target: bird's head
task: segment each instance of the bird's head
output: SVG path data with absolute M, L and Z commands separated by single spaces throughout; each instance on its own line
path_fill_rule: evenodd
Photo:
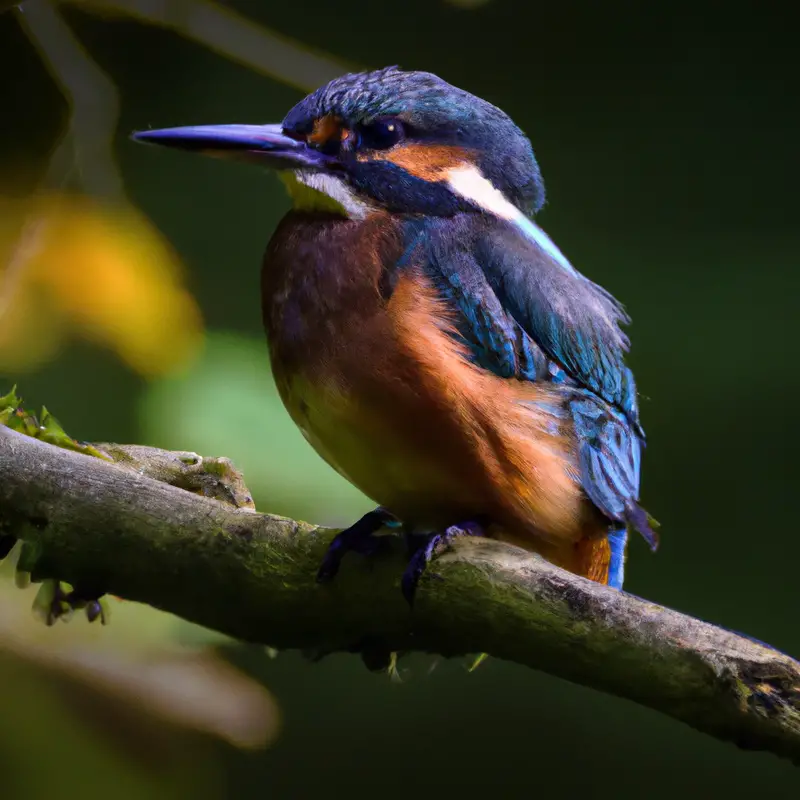
M 332 208 L 350 217 L 362 217 L 379 208 L 391 212 L 449 216 L 459 211 L 484 210 L 506 217 L 518 215 L 531 216 L 544 204 L 544 185 L 529 140 L 504 112 L 493 105 L 426 72 L 404 72 L 395 67 L 337 78 L 300 101 L 278 125 L 212 125 L 145 131 L 134 134 L 136 140 L 248 161 L 281 171 L 298 205 Z

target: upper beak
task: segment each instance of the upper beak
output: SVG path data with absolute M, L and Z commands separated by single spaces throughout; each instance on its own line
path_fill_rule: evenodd
M 258 125 L 228 124 L 223 125 L 191 126 L 134 132 L 131 137 L 136 141 L 162 145 L 214 156 L 246 161 L 279 170 L 303 168 L 310 169 L 330 169 L 336 165 L 336 159 L 310 147 L 306 143 L 284 135 L 280 125 Z

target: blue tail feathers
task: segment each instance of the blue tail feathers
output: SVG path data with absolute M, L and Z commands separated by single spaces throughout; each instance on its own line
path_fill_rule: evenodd
M 628 531 L 625 525 L 611 527 L 607 536 L 610 548 L 610 555 L 607 585 L 616 589 L 622 589 L 624 578 L 624 571 L 625 557 L 628 535 Z
M 658 536 L 654 529 L 654 523 L 638 502 L 639 496 L 640 470 L 642 440 L 638 431 L 634 430 L 628 418 L 617 409 L 610 406 L 592 393 L 577 390 L 569 405 L 578 441 L 578 457 L 581 483 L 588 497 L 613 524 L 609 533 L 609 543 L 611 547 L 611 562 L 609 574 L 609 584 L 620 588 L 622 584 L 624 553 L 628 528 L 638 530 L 653 551 L 658 546 Z

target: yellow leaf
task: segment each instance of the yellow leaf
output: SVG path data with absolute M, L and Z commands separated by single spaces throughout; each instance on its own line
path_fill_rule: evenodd
M 167 373 L 184 364 L 196 352 L 201 340 L 202 324 L 197 305 L 182 283 L 182 267 L 173 250 L 151 223 L 132 206 L 109 207 L 79 196 L 47 197 L 25 205 L 0 199 L 0 214 L 16 219 L 16 226 L 7 222 L 0 229 L 0 264 L 7 266 L 0 276 L 0 367 L 18 369 L 53 356 L 62 333 L 67 330 L 112 349 L 132 368 L 147 378 Z
M 13 291 L 13 297 L 9 297 L 8 303 L 1 302 L 4 307 L 0 311 L 0 372 L 17 375 L 34 370 L 51 360 L 57 353 L 64 334 L 64 327 L 61 316 L 53 310 L 43 298 L 37 297 L 30 284 L 20 283 Z

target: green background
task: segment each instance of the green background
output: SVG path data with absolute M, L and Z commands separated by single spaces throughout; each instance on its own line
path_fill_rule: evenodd
M 354 64 L 426 69 L 504 108 L 531 137 L 547 183 L 549 202 L 538 220 L 577 267 L 621 298 L 633 317 L 631 363 L 639 383 L 648 442 L 643 471 L 644 503 L 662 523 L 662 548 L 654 557 L 638 539 L 630 547 L 626 588 L 635 594 L 752 635 L 799 655 L 796 502 L 798 497 L 797 346 L 799 121 L 794 32 L 777 12 L 714 4 L 550 4 L 499 0 L 468 10 L 429 0 L 388 4 L 315 2 L 229 4 L 272 29 Z M 196 123 L 277 121 L 303 94 L 161 30 L 70 13 L 68 17 L 90 52 L 121 89 L 122 103 L 117 149 L 129 194 L 167 236 L 187 264 L 189 286 L 202 308 L 210 336 L 204 360 L 186 375 L 148 385 L 104 351 L 76 342 L 35 374 L 0 376 L 3 383 L 17 380 L 30 404 L 46 402 L 72 434 L 86 440 L 135 441 L 229 456 L 251 474 L 259 507 L 324 523 L 345 523 L 370 504 L 328 471 L 295 433 L 272 391 L 260 325 L 258 275 L 262 250 L 288 203 L 277 180 L 254 169 L 136 146 L 125 138 L 134 129 Z M 462 664 L 411 659 L 400 686 L 366 671 L 356 657 L 338 656 L 313 665 L 290 653 L 268 661 L 252 650 L 233 651 L 234 660 L 257 673 L 276 696 L 285 718 L 282 736 L 271 750 L 249 757 L 219 746 L 227 793 L 265 796 L 438 797 L 446 790 L 463 795 L 649 798 L 726 796 L 792 797 L 800 783 L 792 767 L 769 755 L 744 753 L 635 705 L 495 660 L 469 675 Z M 0 164 L 45 160 L 67 108 L 11 14 L 0 16 Z

